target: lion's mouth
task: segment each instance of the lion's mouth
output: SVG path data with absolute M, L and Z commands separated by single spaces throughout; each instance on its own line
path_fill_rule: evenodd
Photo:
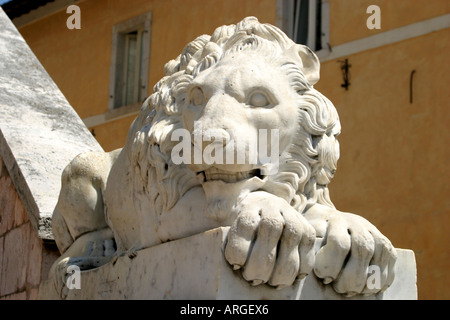
M 263 180 L 260 169 L 256 169 L 248 171 L 240 172 L 233 172 L 221 170 L 214 167 L 211 167 L 207 169 L 197 173 L 203 175 L 204 181 L 211 181 L 220 180 L 228 183 L 232 183 L 237 182 L 248 179 L 254 177 L 258 177 Z

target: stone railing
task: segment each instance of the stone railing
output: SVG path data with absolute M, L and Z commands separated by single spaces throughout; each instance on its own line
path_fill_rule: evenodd
M 61 173 L 65 166 L 78 154 L 84 151 L 102 149 L 40 63 L 11 21 L 0 7 L 0 299 L 37 299 L 39 283 L 47 278 L 49 268 L 59 255 L 53 240 L 51 225 L 52 213 L 57 201 L 61 184 Z
M 16 188 L 33 225 L 41 238 L 46 239 L 52 239 L 50 224 L 51 216 L 57 201 L 61 184 L 61 172 L 72 159 L 81 152 L 92 150 L 103 150 L 43 67 L 13 24 L 0 7 L 0 154 Z

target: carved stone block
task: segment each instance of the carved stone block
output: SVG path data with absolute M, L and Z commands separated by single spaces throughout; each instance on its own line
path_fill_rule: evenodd
M 310 275 L 289 287 L 277 290 L 267 285 L 253 286 L 243 279 L 239 272 L 233 271 L 225 260 L 223 254 L 228 228 L 217 228 L 194 236 L 169 242 L 153 247 L 137 251 L 132 257 L 126 255 L 101 267 L 80 273 L 80 289 L 68 290 L 67 299 L 198 299 L 207 300 L 211 299 L 252 300 L 288 300 L 343 299 L 385 300 L 398 299 L 417 299 L 416 274 L 416 266 L 414 254 L 411 250 L 397 249 L 398 259 L 396 265 L 397 275 L 391 286 L 383 293 L 368 296 L 358 295 L 348 298 L 336 293 L 330 285 L 324 285 L 315 275 Z M 40 286 L 40 299 L 60 299 L 51 279 Z M 316 239 L 316 250 L 320 247 L 321 239 Z

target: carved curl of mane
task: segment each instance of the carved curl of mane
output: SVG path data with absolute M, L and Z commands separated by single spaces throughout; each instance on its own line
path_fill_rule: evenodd
M 133 176 L 136 190 L 144 190 L 152 202 L 156 204 L 156 212 L 160 214 L 173 207 L 182 196 L 191 188 L 200 184 L 194 172 L 184 165 L 174 165 L 170 158 L 171 150 L 179 141 L 171 141 L 171 134 L 175 129 L 182 128 L 182 117 L 181 112 L 186 96 L 187 86 L 198 74 L 215 64 L 228 54 L 241 50 L 258 50 L 269 45 L 271 50 L 264 50 L 264 54 L 270 53 L 274 56 L 269 60 L 279 64 L 286 74 L 293 89 L 297 92 L 298 120 L 298 132 L 291 145 L 281 156 L 279 173 L 269 177 L 263 189 L 286 199 L 299 213 L 312 204 L 319 203 L 332 207 L 327 186 L 334 174 L 339 156 L 339 145 L 336 138 L 340 131 L 340 124 L 336 109 L 329 100 L 313 88 L 312 84 L 307 81 L 298 62 L 288 58 L 284 53 L 295 44 L 279 29 L 269 24 L 260 24 L 256 18 L 250 17 L 235 25 L 218 27 L 211 36 L 203 35 L 188 44 L 177 58 L 168 62 L 165 66 L 165 76 L 154 86 L 154 92 L 145 102 L 138 117 L 130 129 L 127 144 L 131 146 L 129 153 L 131 163 L 138 169 Z

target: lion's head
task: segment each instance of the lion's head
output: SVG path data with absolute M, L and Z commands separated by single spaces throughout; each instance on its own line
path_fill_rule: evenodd
M 340 132 L 340 124 L 336 109 L 329 100 L 313 88 L 319 77 L 319 62 L 314 53 L 305 46 L 296 44 L 277 28 L 268 24 L 260 24 L 256 18 L 250 17 L 235 25 L 219 27 L 211 36 L 203 35 L 188 44 L 180 55 L 165 65 L 165 76 L 154 86 L 154 92 L 145 102 L 138 117 L 130 129 L 127 143 L 130 147 L 130 158 L 138 170 L 139 184 L 155 202 L 158 212 L 170 209 L 191 188 L 210 180 L 219 179 L 231 183 L 256 176 L 264 182 L 260 188 L 283 198 L 301 213 L 310 204 L 320 203 L 333 207 L 329 197 L 327 186 L 334 174 L 339 156 L 339 147 L 336 137 Z M 211 129 L 216 133 L 213 138 L 203 139 L 197 149 L 193 146 L 191 155 L 186 159 L 192 159 L 195 152 L 201 152 L 217 143 L 224 147 L 232 145 L 234 162 L 220 163 L 191 162 L 178 164 L 173 158 L 173 149 L 181 142 L 173 137 L 173 133 L 180 129 L 187 130 L 191 137 L 198 133 L 202 136 Z M 261 160 L 254 163 L 236 161 L 236 154 L 242 152 L 248 157 L 250 152 L 240 150 L 255 142 L 259 129 L 277 129 L 278 137 L 277 143 L 279 158 L 276 171 L 265 176 Z M 277 150 L 270 143 L 268 152 Z

